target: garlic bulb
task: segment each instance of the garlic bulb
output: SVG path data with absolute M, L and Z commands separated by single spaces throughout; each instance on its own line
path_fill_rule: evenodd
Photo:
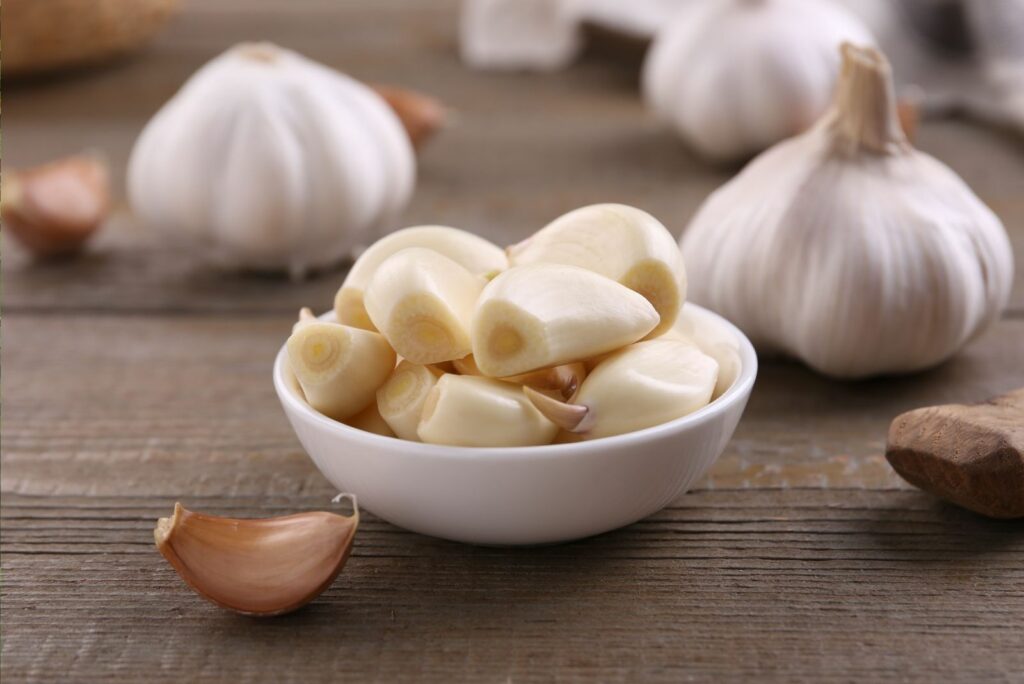
M 741 327 L 763 351 L 779 351 L 798 357 L 820 372 L 842 378 L 919 370 L 943 361 L 996 318 L 1009 297 L 1013 268 L 1010 244 L 1000 221 L 947 166 L 907 144 L 898 122 L 889 64 L 877 50 L 844 45 L 843 65 L 834 105 L 812 130 L 769 149 L 705 201 L 680 241 L 690 277 L 690 299 L 717 311 Z
M 382 98 L 361 82 L 272 44 L 244 44 L 232 48 L 197 71 L 148 124 L 135 145 L 128 168 L 128 192 L 132 206 L 145 224 L 204 251 L 211 260 L 227 266 L 264 270 L 286 270 L 298 278 L 308 270 L 333 264 L 373 238 L 376 229 L 392 222 L 410 197 L 415 177 L 414 151 L 399 119 Z
M 873 43 L 869 30 L 843 7 L 820 0 L 724 0 L 686 5 L 657 36 L 643 67 L 643 88 L 648 105 L 700 154 L 717 162 L 741 160 L 809 127 L 827 108 L 840 64 L 835 51 L 844 40 L 866 45 Z

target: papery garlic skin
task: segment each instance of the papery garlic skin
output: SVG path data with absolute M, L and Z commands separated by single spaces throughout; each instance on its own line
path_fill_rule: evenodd
M 845 46 L 843 71 L 833 109 L 811 130 L 764 153 L 705 201 L 680 240 L 690 277 L 690 298 L 736 323 L 762 351 L 776 351 L 795 356 L 826 375 L 847 378 L 916 371 L 942 362 L 996 319 L 1008 300 L 1014 270 L 1010 244 L 1000 221 L 949 167 L 909 146 L 898 123 L 888 64 L 879 52 Z
M 570 403 L 565 403 L 526 389 L 525 394 L 544 415 L 562 429 L 582 435 L 585 440 L 627 433 L 665 423 L 689 414 L 707 405 L 711 399 L 717 382 L 718 363 L 691 342 L 677 339 L 658 338 L 631 345 L 609 355 L 591 371 Z
M 839 67 L 837 49 L 843 41 L 872 45 L 872 37 L 861 21 L 837 4 L 815 0 L 724 0 L 685 5 L 656 37 L 643 66 L 643 90 L 648 106 L 702 156 L 719 163 L 745 159 L 781 140 L 804 131 L 828 108 Z
M 526 397 L 521 387 L 497 380 L 483 377 L 445 374 L 438 381 L 428 395 L 417 430 L 419 438 L 426 443 L 476 447 L 534 446 L 551 443 L 558 431 L 557 427 L 540 413 Z
M 136 143 L 128 166 L 127 185 L 131 206 L 145 225 L 200 251 L 210 260 L 228 267 L 289 272 L 294 278 L 343 259 L 358 246 L 372 241 L 378 229 L 389 225 L 409 200 L 415 177 L 415 160 L 411 144 L 397 116 L 380 96 L 358 81 L 278 46 L 263 43 L 237 45 L 199 69 L 170 101 L 149 122 Z

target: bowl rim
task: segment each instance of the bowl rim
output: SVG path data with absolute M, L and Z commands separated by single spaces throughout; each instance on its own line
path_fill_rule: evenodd
M 445 459 L 509 459 L 522 460 L 527 455 L 537 458 L 562 458 L 602 449 L 638 447 L 652 440 L 692 428 L 718 418 L 746 400 L 754 383 L 758 368 L 758 359 L 752 343 L 734 324 L 718 314 L 688 301 L 685 305 L 713 318 L 735 337 L 741 362 L 740 372 L 731 386 L 719 397 L 701 409 L 671 421 L 632 432 L 577 442 L 531 446 L 489 447 L 475 447 L 427 444 L 371 433 L 332 419 L 316 411 L 290 388 L 284 372 L 287 351 L 285 343 L 276 355 L 272 370 L 274 388 L 286 411 L 292 411 L 338 437 L 339 441 L 362 443 L 369 447 L 393 448 L 398 444 L 411 455 Z M 335 320 L 334 311 L 329 311 L 317 317 L 321 320 L 331 322 Z

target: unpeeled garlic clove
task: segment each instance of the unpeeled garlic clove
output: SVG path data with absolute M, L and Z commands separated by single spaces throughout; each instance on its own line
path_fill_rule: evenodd
M 418 150 L 436 134 L 446 123 L 448 112 L 442 103 L 434 98 L 419 92 L 394 86 L 377 84 L 372 87 L 388 104 L 398 116 L 414 147 Z
M 264 519 L 238 519 L 213 516 L 189 511 L 178 503 L 171 518 L 160 518 L 153 534 L 157 548 L 191 588 L 209 601 L 228 609 L 251 616 L 272 616 L 294 611 L 315 598 L 331 584 L 348 559 L 359 521 L 359 513 L 355 497 L 350 495 L 354 513 L 347 517 L 325 512 L 314 512 Z
M 71 254 L 79 250 L 87 239 L 102 225 L 110 210 L 109 174 L 105 164 L 96 158 L 88 156 L 73 156 L 24 171 L 7 170 L 4 175 L 0 213 L 7 228 L 25 247 L 38 256 L 53 257 Z

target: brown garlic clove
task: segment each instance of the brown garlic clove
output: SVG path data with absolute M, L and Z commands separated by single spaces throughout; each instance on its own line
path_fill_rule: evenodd
M 191 512 L 177 503 L 172 518 L 160 518 L 153 533 L 157 548 L 189 586 L 203 597 L 220 606 L 243 614 L 255 616 L 274 616 L 294 611 L 314 599 L 331 584 L 347 560 L 359 522 L 359 513 L 354 496 L 344 495 L 352 500 L 353 514 L 348 517 L 325 512 L 312 512 L 265 519 L 234 519 Z
M 75 253 L 104 222 L 110 210 L 109 175 L 105 164 L 96 158 L 88 156 L 74 156 L 52 162 L 29 170 L 5 172 L 0 212 L 6 227 L 25 247 L 38 256 L 52 257 Z
M 444 126 L 448 117 L 448 111 L 441 102 L 434 98 L 415 91 L 388 85 L 373 85 L 373 89 L 388 103 L 398 116 L 412 141 L 414 148 L 418 150 L 438 131 Z
M 570 401 L 586 376 L 587 371 L 583 363 L 578 362 L 539 370 L 516 376 L 500 378 L 504 381 L 522 385 L 535 391 L 556 398 L 560 398 L 564 401 Z
M 908 99 L 902 99 L 897 104 L 897 116 L 906 137 L 911 143 L 915 142 L 919 121 L 920 123 L 920 112 L 916 102 Z
M 590 414 L 590 410 L 585 406 L 563 402 L 525 385 L 524 392 L 533 405 L 549 420 L 565 432 L 574 433 L 584 432 L 589 426 L 585 421 Z

